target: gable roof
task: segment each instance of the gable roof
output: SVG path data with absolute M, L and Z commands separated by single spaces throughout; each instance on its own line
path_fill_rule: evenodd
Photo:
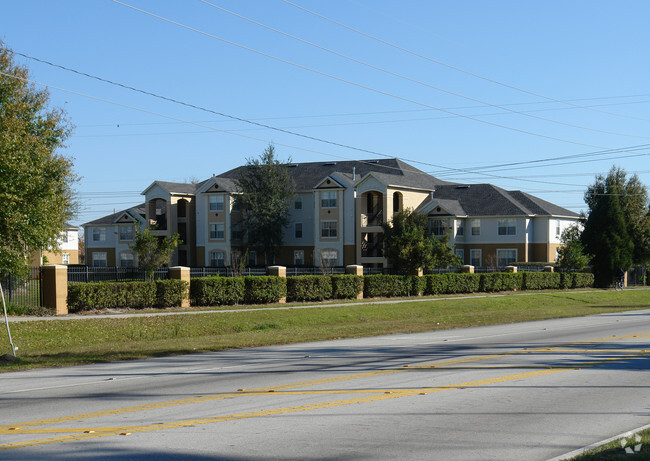
M 520 191 L 507 191 L 491 184 L 473 184 L 469 185 L 448 185 L 438 186 L 433 194 L 419 208 L 425 208 L 426 204 L 439 200 L 456 200 L 468 216 L 528 216 L 532 215 L 545 216 L 558 216 L 576 218 L 580 215 L 569 210 Z
M 125 213 L 134 214 L 136 218 L 140 217 L 141 219 L 145 219 L 146 215 L 146 205 L 147 204 L 143 203 L 114 213 L 83 224 L 81 226 L 94 225 L 107 225 L 114 224 L 119 217 Z
M 436 178 L 398 159 L 393 159 L 339 161 L 335 162 L 311 162 L 287 164 L 288 171 L 294 181 L 297 191 L 309 191 L 318 185 L 323 178 L 336 174 L 344 177 L 352 183 L 356 183 L 371 172 L 386 184 L 432 190 L 435 186 L 453 184 Z M 236 181 L 248 166 L 241 166 L 218 175 L 217 178 L 229 178 Z

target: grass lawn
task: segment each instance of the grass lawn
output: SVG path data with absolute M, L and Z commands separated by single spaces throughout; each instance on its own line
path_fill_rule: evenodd
M 631 460 L 635 461 L 650 460 L 650 429 L 646 429 L 637 434 L 631 435 L 625 438 L 618 439 L 600 447 L 573 458 L 569 461 L 616 461 Z
M 538 293 L 512 293 L 501 296 L 478 296 L 430 300 L 410 299 L 398 304 L 363 304 L 352 302 L 343 306 L 323 305 L 317 308 L 260 310 L 253 308 L 240 312 L 163 316 L 141 316 L 130 318 L 91 318 L 80 320 L 63 319 L 10 323 L 14 344 L 19 347 L 17 362 L 0 362 L 0 372 L 39 367 L 59 366 L 117 360 L 122 360 L 234 348 L 401 333 L 405 333 L 586 315 L 626 310 L 650 308 L 650 292 L 646 289 L 630 289 L 621 292 L 596 290 L 580 291 L 550 291 Z M 4 325 L 0 331 L 0 355 L 11 351 Z

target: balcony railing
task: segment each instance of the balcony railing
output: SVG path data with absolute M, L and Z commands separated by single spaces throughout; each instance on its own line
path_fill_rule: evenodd
M 383 209 L 369 213 L 361 213 L 361 227 L 380 226 L 383 224 Z

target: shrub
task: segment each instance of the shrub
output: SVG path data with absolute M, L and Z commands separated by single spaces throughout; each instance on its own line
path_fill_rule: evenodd
M 246 276 L 244 279 L 245 292 L 244 290 L 244 302 L 251 304 L 256 304 L 275 303 L 287 296 L 287 279 L 283 277 L 273 276 Z
M 189 286 L 188 282 L 181 280 L 171 279 L 169 280 L 159 280 L 155 282 L 156 286 L 156 300 L 155 305 L 159 307 L 177 307 L 182 305 L 183 300 L 188 296 Z
M 320 275 L 305 275 L 303 276 L 291 276 L 286 279 L 287 300 L 291 301 L 320 301 L 332 298 L 332 282 L 330 276 Z
M 200 306 L 233 305 L 244 302 L 244 291 L 245 287 L 244 278 L 240 277 L 231 277 L 210 276 L 199 278 L 191 279 L 190 288 L 191 305 Z
M 561 288 L 561 277 L 560 273 L 550 272 L 524 272 L 524 286 L 526 290 L 556 289 Z
M 573 279 L 572 284 L 572 288 L 582 288 L 593 287 L 594 283 L 594 275 L 591 273 L 572 273 Z
M 413 296 L 424 290 L 424 281 L 423 277 L 406 275 L 377 275 L 369 275 L 364 277 L 364 297 L 368 298 L 379 297 Z
M 463 274 L 449 273 L 451 274 L 445 274 L 447 278 L 447 293 L 471 293 L 479 291 L 480 285 L 480 274 L 461 273 Z
M 519 273 L 506 272 L 504 273 L 488 273 L 480 274 L 480 286 L 479 291 L 484 292 L 511 291 L 523 289 L 523 274 Z
M 68 308 L 69 312 L 77 312 L 85 310 L 90 310 L 108 308 L 130 307 L 134 309 L 152 307 L 156 304 L 156 286 L 155 282 L 89 282 L 87 283 L 76 283 L 68 285 Z
M 363 292 L 364 282 L 364 278 L 360 276 L 348 274 L 346 275 L 335 275 L 331 276 L 332 290 L 332 298 L 337 299 L 355 299 L 359 294 Z
M 433 274 L 424 276 L 425 284 L 424 295 L 430 295 L 447 294 L 447 289 L 448 279 L 446 274 Z

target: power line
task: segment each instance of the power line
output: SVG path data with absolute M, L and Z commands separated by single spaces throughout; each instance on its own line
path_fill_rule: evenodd
M 457 97 L 495 108 L 515 114 L 560 125 L 580 129 L 607 134 L 642 139 L 650 139 L 650 137 L 610 131 L 587 127 L 538 116 L 505 107 L 438 87 L 430 84 L 368 63 L 352 57 L 327 48 L 293 35 L 284 32 L 249 18 L 211 3 L 206 0 L 198 0 L 203 3 L 221 11 L 282 35 L 327 52 L 364 66 L 410 82 L 414 83 Z
M 401 96 L 358 83 L 321 71 L 245 46 L 217 36 L 150 12 L 116 0 L 110 0 L 113 2 L 155 18 L 217 40 L 289 65 L 354 86 L 379 94 L 410 103 L 436 110 L 470 120 L 524 134 L 575 145 L 594 148 L 604 148 L 604 146 L 600 146 L 573 141 L 533 132 L 492 122 L 469 116 L 457 113 Z
M 619 117 L 636 119 L 646 121 L 650 121 L 650 119 L 623 114 L 609 112 L 578 105 L 562 100 L 546 96 L 480 75 L 423 55 L 377 37 L 366 33 L 303 7 L 287 0 L 280 0 L 283 2 L 294 7 L 351 31 L 396 49 L 414 56 L 437 64 L 462 73 L 500 86 L 547 100 L 563 104 L 567 104 L 579 109 L 591 110 L 602 113 Z

